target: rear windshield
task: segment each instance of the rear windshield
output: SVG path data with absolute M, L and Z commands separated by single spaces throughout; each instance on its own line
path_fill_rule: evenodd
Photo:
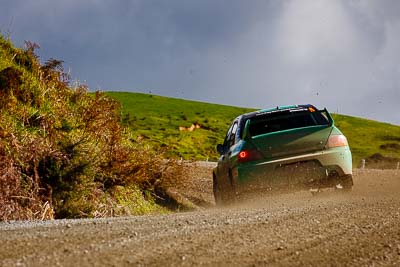
M 273 132 L 305 127 L 321 125 L 328 125 L 329 121 L 326 115 L 320 111 L 312 112 L 308 110 L 303 110 L 299 111 L 295 110 L 287 110 L 289 111 L 277 112 L 273 113 L 261 114 L 255 117 L 250 118 L 251 122 L 249 128 L 250 136 L 255 136 Z

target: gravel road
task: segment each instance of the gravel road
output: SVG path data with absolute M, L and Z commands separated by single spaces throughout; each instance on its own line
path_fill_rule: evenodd
M 315 197 L 306 191 L 255 198 L 234 206 L 221 209 L 210 207 L 199 211 L 164 215 L 88 220 L 64 220 L 45 222 L 13 222 L 0 224 L 0 266 L 190 266 L 195 265 L 220 266 L 400 266 L 400 173 L 393 171 L 364 170 L 355 173 L 355 186 L 351 194 L 329 190 L 322 192 Z M 204 178 L 205 184 L 201 189 L 210 191 L 209 178 Z

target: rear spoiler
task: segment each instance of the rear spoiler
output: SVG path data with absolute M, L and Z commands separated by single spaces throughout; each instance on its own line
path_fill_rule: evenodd
M 322 113 L 325 115 L 328 120 L 328 126 L 331 127 L 334 125 L 334 121 L 330 114 L 326 108 L 322 109 L 324 110 L 316 110 L 312 112 L 317 112 Z M 243 140 L 245 140 L 249 141 L 251 138 L 251 137 L 249 133 L 250 121 L 250 119 L 246 119 L 248 120 L 246 121 L 243 133 Z
M 328 119 L 329 123 L 329 126 L 333 126 L 334 125 L 334 121 L 330 114 L 325 107 L 323 110 L 319 110 L 319 112 L 324 113 Z

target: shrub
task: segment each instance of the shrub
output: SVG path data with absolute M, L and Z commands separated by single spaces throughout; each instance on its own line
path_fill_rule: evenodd
M 76 218 L 125 213 L 120 210 L 116 212 L 101 212 L 101 210 L 113 210 L 116 203 L 129 199 L 139 207 L 141 203 L 153 208 L 137 209 L 139 213 L 154 209 L 156 194 L 164 190 L 162 179 L 175 179 L 179 174 L 179 165 L 172 163 L 167 167 L 162 156 L 145 147 L 141 142 L 132 142 L 131 133 L 123 126 L 119 103 L 100 92 L 90 94 L 87 87 L 81 85 L 74 87 L 69 86 L 69 77 L 63 72 L 62 61 L 51 59 L 41 66 L 33 51 L 37 46 L 30 43 L 25 50 L 14 48 L 0 36 L 0 53 L 1 57 L 0 82 L 0 220 L 22 219 Z M 133 208 L 127 208 L 127 214 L 135 213 Z

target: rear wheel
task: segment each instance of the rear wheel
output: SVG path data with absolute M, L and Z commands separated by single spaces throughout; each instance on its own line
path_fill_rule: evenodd
M 343 188 L 344 191 L 351 191 L 354 183 L 353 184 L 353 180 L 352 175 L 345 175 L 341 177 L 341 184 Z
M 218 182 L 214 174 L 213 176 L 213 190 L 215 202 L 216 205 L 219 206 L 228 205 L 234 202 L 234 193 L 232 188 L 222 188 L 220 184 Z
M 217 206 L 221 205 L 223 201 L 222 202 L 221 189 L 220 190 L 219 186 L 216 179 L 215 175 L 213 175 L 213 191 L 215 202 L 215 203 Z
M 353 182 L 352 175 L 345 175 L 337 178 L 335 184 L 335 189 L 338 189 L 342 191 L 347 192 L 351 191 L 353 186 Z

